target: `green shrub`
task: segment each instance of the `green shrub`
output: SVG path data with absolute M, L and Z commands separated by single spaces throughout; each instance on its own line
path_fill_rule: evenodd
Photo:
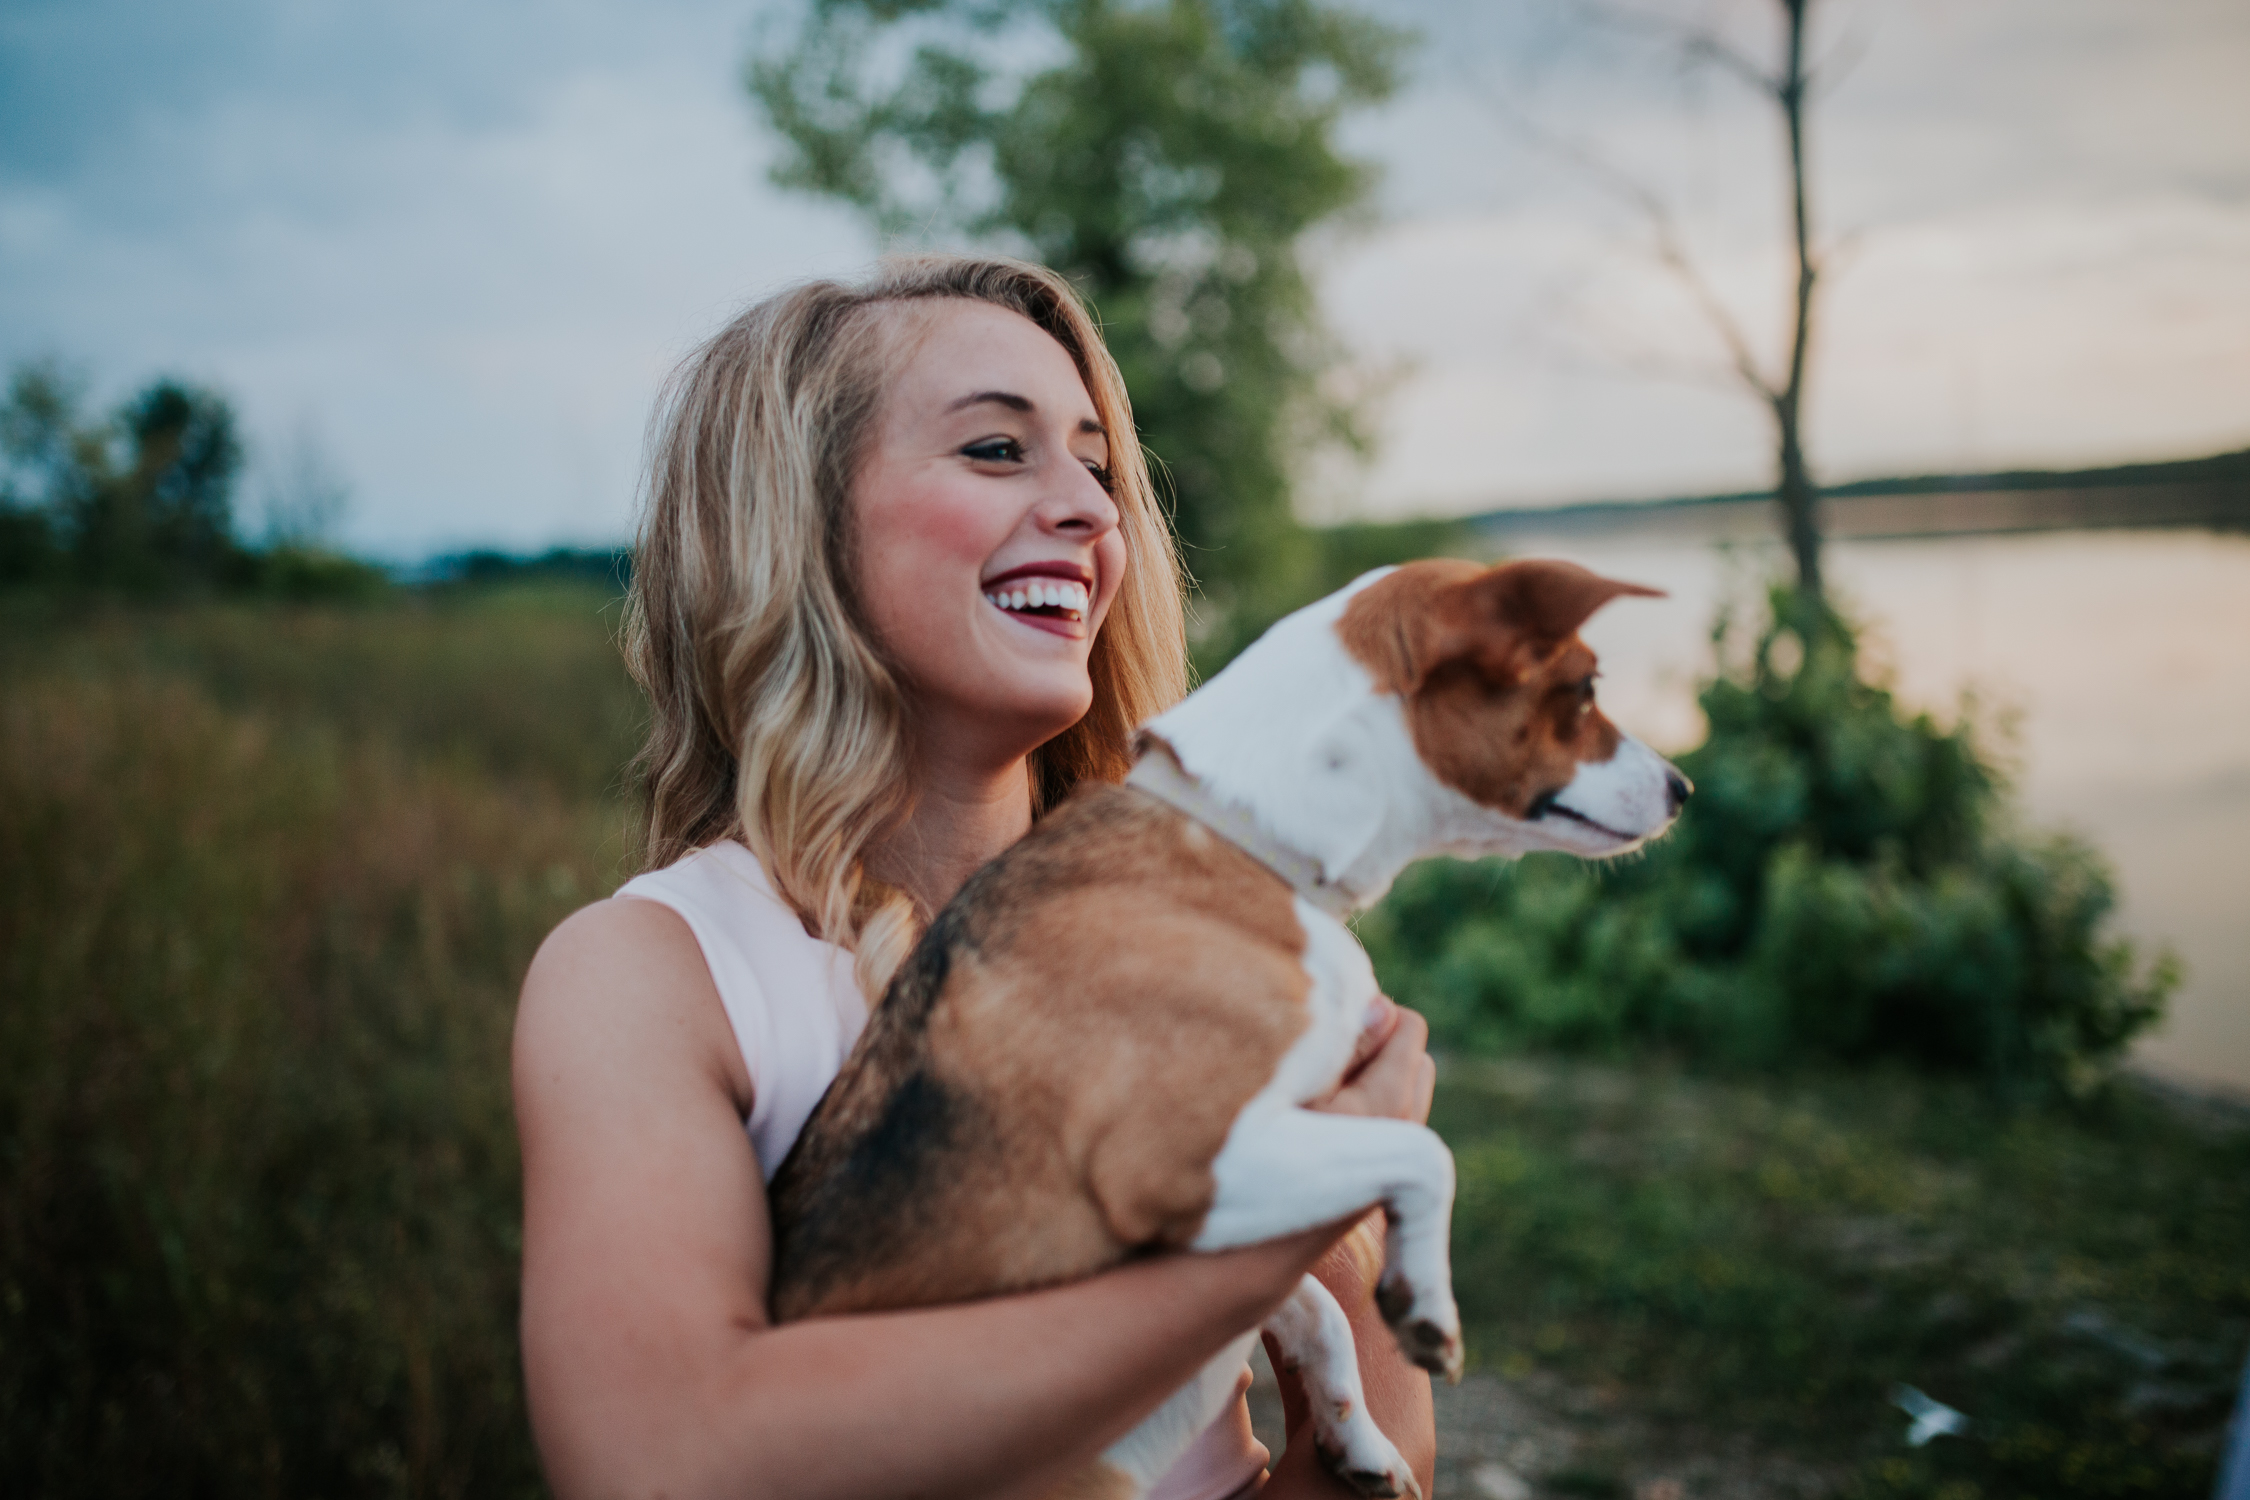
M 292 544 L 274 546 L 250 559 L 254 591 L 267 597 L 294 603 L 368 603 L 385 597 L 391 588 L 388 576 L 377 566 L 325 549 Z
M 1411 870 L 1360 927 L 1389 991 L 1425 1010 L 1441 1043 L 1476 1052 L 1526 1044 L 1603 1053 L 1649 1042 L 1727 1063 L 1768 1066 L 1811 1059 L 1899 1058 L 1932 1068 L 1975 1072 L 2006 1088 L 2083 1090 L 2158 1013 L 2176 975 L 2169 956 L 2141 966 L 2129 945 L 2102 935 L 2114 894 L 2100 856 L 2071 838 L 2023 833 L 2008 818 L 2003 780 L 1967 718 L 1950 726 L 1904 710 L 1863 668 L 1849 624 L 1779 591 L 1747 654 L 1737 625 L 1723 618 L 1717 633 L 1723 667 L 1700 693 L 1710 736 L 1679 762 L 1698 787 L 1675 831 L 1641 857 L 1599 868 L 1540 854 L 1514 865 L 1431 862 Z

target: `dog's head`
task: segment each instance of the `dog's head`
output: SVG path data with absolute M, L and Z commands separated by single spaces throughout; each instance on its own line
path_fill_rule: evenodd
M 1436 779 L 1482 811 L 1460 852 L 1516 852 L 1547 847 L 1594 858 L 1623 853 L 1665 830 L 1691 790 L 1676 768 L 1610 723 L 1595 702 L 1596 657 L 1576 633 L 1597 608 L 1618 596 L 1660 596 L 1660 591 L 1603 578 L 1571 563 L 1533 559 L 1490 566 L 1440 558 L 1401 566 L 1353 591 L 1335 628 L 1347 651 L 1372 675 L 1379 690 L 1399 697 L 1417 754 Z

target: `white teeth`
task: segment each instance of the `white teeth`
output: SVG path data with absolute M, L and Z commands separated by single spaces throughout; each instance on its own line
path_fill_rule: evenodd
M 1052 608 L 1083 614 L 1089 605 L 1089 591 L 1085 586 L 1074 581 L 1032 581 L 1024 585 L 988 593 L 984 597 L 996 607 L 1004 610 L 1019 611 L 1029 608 Z

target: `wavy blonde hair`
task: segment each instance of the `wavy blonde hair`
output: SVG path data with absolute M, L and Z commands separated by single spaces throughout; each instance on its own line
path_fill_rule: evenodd
M 1129 565 L 1090 654 L 1093 706 L 1083 719 L 1031 755 L 1035 816 L 1084 780 L 1120 780 L 1130 766 L 1133 727 L 1178 700 L 1186 688 L 1181 569 L 1137 439 L 1125 386 L 1095 324 L 1066 281 L 1048 269 L 1004 258 L 917 256 L 887 259 L 865 283 L 808 282 L 751 307 L 689 357 L 669 380 L 652 421 L 651 459 L 627 612 L 626 655 L 651 704 L 651 728 L 634 766 L 647 800 L 643 868 L 661 868 L 697 848 L 732 837 L 746 843 L 812 934 L 855 951 L 858 983 L 873 999 L 905 957 L 926 918 L 903 893 L 866 874 L 865 849 L 908 811 L 912 725 L 897 676 L 868 628 L 852 587 L 850 491 L 890 378 L 909 348 L 903 306 L 956 298 L 992 303 L 1026 316 L 1070 353 L 1110 440 L 1109 464 Z

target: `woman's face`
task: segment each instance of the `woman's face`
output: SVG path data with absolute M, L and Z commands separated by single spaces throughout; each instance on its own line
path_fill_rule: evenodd
M 1106 485 L 1111 445 L 1071 357 L 1051 336 L 1017 313 L 980 301 L 944 300 L 905 314 L 927 320 L 888 390 L 851 491 L 856 587 L 863 612 L 914 699 L 926 754 L 1021 755 L 1075 723 L 1092 705 L 1089 652 L 1127 564 L 1118 511 Z

